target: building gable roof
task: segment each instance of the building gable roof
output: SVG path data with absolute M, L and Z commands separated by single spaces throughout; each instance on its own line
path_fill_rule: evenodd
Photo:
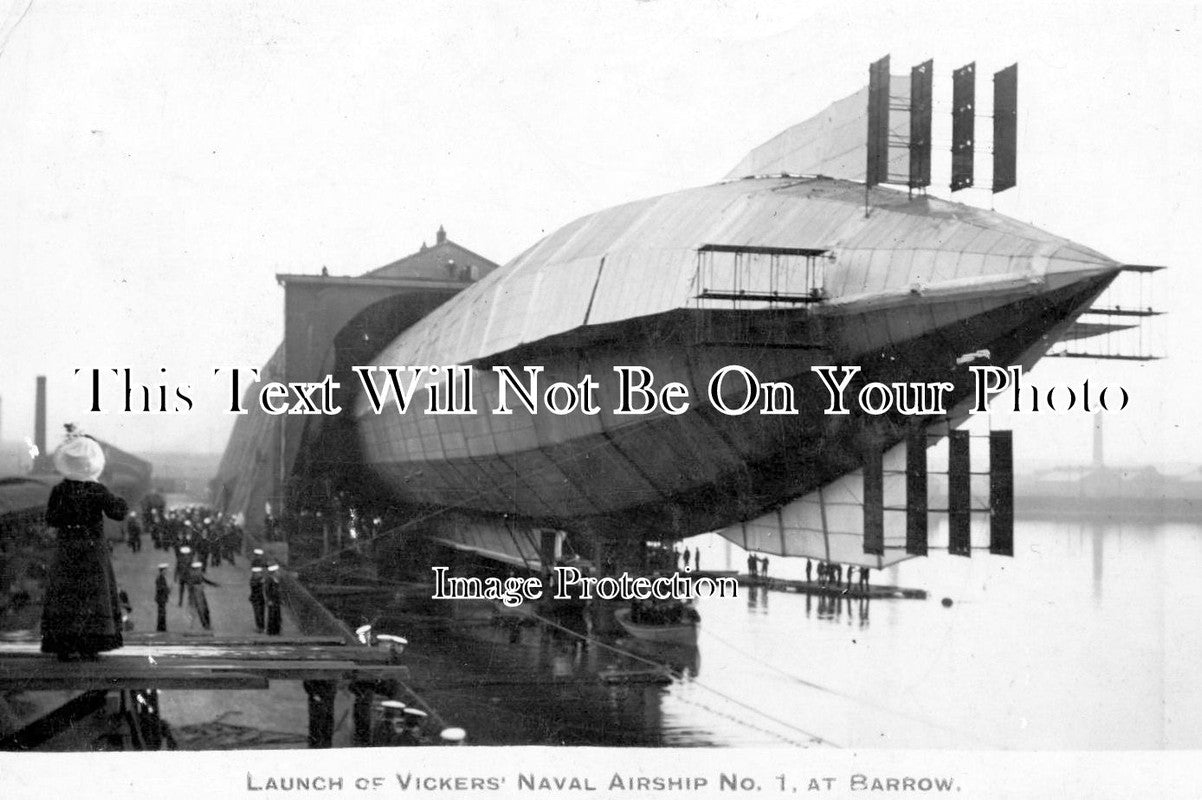
M 422 249 L 365 274 L 376 277 L 414 277 L 444 279 L 457 278 L 475 280 L 498 268 L 498 264 L 446 238 L 444 232 L 440 227 L 436 245 L 428 247 L 423 244 Z

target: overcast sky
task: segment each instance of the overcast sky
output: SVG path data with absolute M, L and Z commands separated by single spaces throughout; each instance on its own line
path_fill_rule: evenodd
M 1202 201 L 1198 195 L 1202 49 L 1196 5 L 1004 4 L 882 5 L 683 2 L 523 3 L 75 2 L 0 0 L 0 152 L 0 386 L 5 440 L 31 435 L 35 375 L 49 377 L 51 443 L 68 419 L 130 450 L 222 450 L 232 422 L 209 389 L 213 366 L 262 364 L 282 336 L 282 293 L 273 276 L 282 271 L 357 274 L 413 251 L 443 223 L 452 239 L 502 264 L 551 230 L 583 214 L 625 201 L 717 181 L 757 144 L 865 84 L 869 62 L 891 52 L 895 73 L 934 57 L 938 115 L 952 69 L 975 59 L 983 88 L 993 70 L 1020 63 L 1019 187 L 994 199 L 984 190 L 956 195 L 1086 244 L 1125 262 L 1167 264 L 1174 268 L 1158 280 L 1169 361 L 1152 364 L 1044 363 L 1033 376 L 1036 383 L 1101 382 L 1128 386 L 1133 406 L 1108 420 L 1108 456 L 1126 461 L 1191 460 L 1202 454 L 1202 424 L 1194 408 L 1201 285 L 1193 257 L 1202 250 Z M 172 383 L 193 384 L 198 406 L 188 414 L 153 417 L 86 414 L 86 385 L 72 370 L 128 366 L 153 381 L 164 366 Z M 1089 419 L 1027 417 L 1014 421 L 1019 451 L 1084 459 L 1089 453 Z

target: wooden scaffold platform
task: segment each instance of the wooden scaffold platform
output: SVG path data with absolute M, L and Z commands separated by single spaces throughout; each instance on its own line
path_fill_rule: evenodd
M 375 693 L 394 694 L 396 683 L 408 680 L 408 669 L 400 663 L 397 648 L 365 645 L 339 637 L 301 636 L 225 636 L 208 637 L 127 633 L 126 646 L 88 661 L 63 662 L 41 652 L 37 639 L 0 641 L 0 692 L 25 691 L 73 691 L 82 693 L 53 712 L 0 739 L 0 750 L 33 750 L 76 721 L 104 710 L 112 691 L 119 694 L 119 712 L 125 719 L 134 748 L 160 749 L 166 729 L 158 714 L 158 690 L 263 690 L 273 681 L 301 681 L 308 696 L 309 747 L 330 748 L 334 730 L 334 701 L 339 685 L 347 685 L 355 697 L 354 714 L 355 744 L 367 744 L 370 737 L 372 699 Z

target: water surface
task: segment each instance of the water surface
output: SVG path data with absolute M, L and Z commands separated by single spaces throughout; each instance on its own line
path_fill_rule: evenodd
M 741 589 L 738 599 L 700 599 L 703 624 L 697 650 L 651 649 L 626 640 L 606 641 L 677 670 L 671 685 L 608 685 L 597 678 L 606 669 L 642 669 L 646 664 L 564 633 L 531 627 L 514 630 L 486 619 L 426 620 L 384 610 L 377 629 L 400 629 L 410 638 L 415 687 L 446 719 L 469 728 L 476 743 L 519 744 L 829 746 L 879 748 L 1145 749 L 1202 747 L 1202 691 L 1197 671 L 1202 662 L 1202 529 L 1193 525 L 1019 520 L 1016 524 L 1016 554 L 1013 559 L 979 554 L 970 559 L 939 555 L 906 561 L 873 580 L 928 590 L 929 600 L 834 601 L 761 589 Z M 699 539 L 706 566 L 722 566 L 727 556 L 724 542 Z M 772 575 L 801 577 L 805 561 L 771 560 Z M 744 555 L 732 547 L 732 565 L 743 566 Z

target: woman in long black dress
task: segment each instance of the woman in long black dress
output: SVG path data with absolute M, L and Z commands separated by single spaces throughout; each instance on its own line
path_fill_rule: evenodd
M 117 587 L 110 559 L 110 548 L 103 531 L 103 516 L 119 521 L 127 514 L 127 504 L 97 481 L 105 463 L 103 451 L 95 440 L 83 435 L 73 435 L 55 453 L 54 464 L 65 479 L 53 489 L 48 501 L 46 523 L 57 530 L 57 549 L 46 592 L 42 620 L 42 652 L 57 654 L 61 661 L 74 657 L 93 658 L 98 653 L 123 646 L 121 614 Z

